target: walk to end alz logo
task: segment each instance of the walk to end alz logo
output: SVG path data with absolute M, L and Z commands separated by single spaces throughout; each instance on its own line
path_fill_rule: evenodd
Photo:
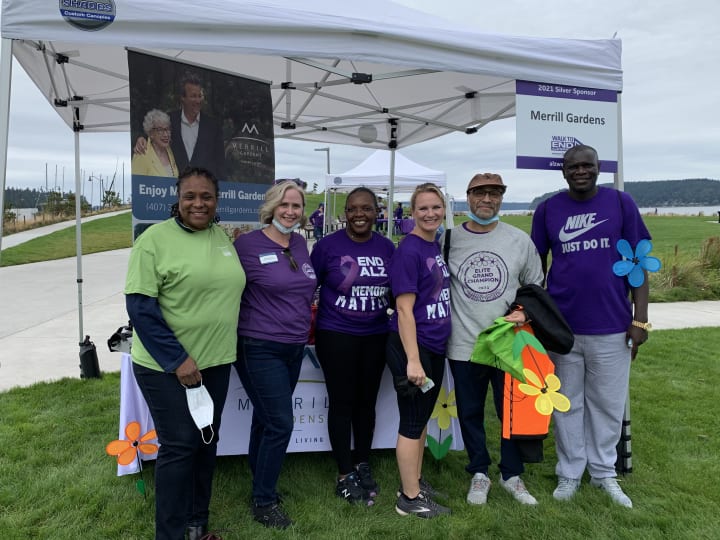
M 72 26 L 78 29 L 86 31 L 96 31 L 107 27 L 114 21 L 116 14 L 116 8 L 114 0 L 103 0 L 99 1 L 83 0 L 59 0 L 59 8 L 61 16 Z
M 570 136 L 552 135 L 550 142 L 550 149 L 551 153 L 556 154 L 563 154 L 572 147 L 583 144 L 580 140 L 574 137 Z

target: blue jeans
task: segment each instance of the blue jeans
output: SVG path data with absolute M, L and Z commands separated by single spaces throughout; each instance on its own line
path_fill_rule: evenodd
M 240 379 L 253 405 L 253 411 L 248 456 L 248 460 L 253 476 L 253 485 L 252 494 L 254 503 L 260 507 L 277 502 L 278 498 L 276 487 L 282 465 L 294 426 L 292 396 L 298 380 L 304 352 L 305 344 L 288 344 L 239 336 L 237 360 L 234 364 Z
M 491 460 L 487 449 L 484 423 L 486 398 L 489 384 L 493 387 L 493 399 L 498 419 L 502 419 L 504 372 L 493 367 L 468 361 L 449 360 L 455 386 L 455 395 L 462 435 L 469 459 L 466 471 L 472 474 L 480 472 L 487 475 Z M 500 452 L 501 457 L 499 468 L 504 480 L 524 472 L 524 466 L 515 442 L 501 437 Z
M 228 390 L 230 368 L 228 364 L 201 370 L 203 382 L 214 403 L 213 429 L 214 435 L 210 444 L 205 444 L 189 412 L 185 389 L 174 374 L 150 369 L 133 363 L 133 371 L 139 387 L 146 401 L 154 423 L 160 445 L 155 466 L 155 514 L 156 540 L 183 540 L 187 526 L 207 525 L 221 416 Z M 209 431 L 206 427 L 205 438 L 209 439 Z

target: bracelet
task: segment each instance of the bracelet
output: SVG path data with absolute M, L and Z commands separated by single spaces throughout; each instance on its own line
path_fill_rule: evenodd
M 652 324 L 648 322 L 643 323 L 643 322 L 632 320 L 631 325 L 640 328 L 648 332 L 652 330 Z

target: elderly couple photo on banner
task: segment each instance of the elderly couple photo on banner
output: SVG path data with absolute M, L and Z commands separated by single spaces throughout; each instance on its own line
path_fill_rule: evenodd
M 130 93 L 130 139 L 132 158 L 132 212 L 135 238 L 150 224 L 166 219 L 177 196 L 175 184 L 179 173 L 188 165 L 205 168 L 212 172 L 220 182 L 220 195 L 218 215 L 224 224 L 258 223 L 257 210 L 262 202 L 265 192 L 274 179 L 274 140 L 270 83 L 236 76 L 165 58 L 128 50 Z

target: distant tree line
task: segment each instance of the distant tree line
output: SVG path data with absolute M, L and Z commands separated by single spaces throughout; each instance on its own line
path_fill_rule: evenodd
M 683 180 L 672 180 L 633 182 L 624 182 L 624 190 L 631 195 L 639 207 L 698 206 L 707 206 L 720 205 L 720 180 L 708 179 L 687 179 Z M 547 193 L 533 199 L 529 206 L 534 210 L 542 201 L 563 190 L 559 190 L 551 193 Z M 612 182 L 599 185 L 613 187 Z
M 50 192 L 42 191 L 42 192 L 35 189 L 23 188 L 25 189 L 8 187 L 5 191 L 5 197 L 4 199 L 5 205 L 11 208 L 38 208 L 47 202 L 47 198 Z
M 75 194 L 71 192 L 63 193 L 56 191 L 40 191 L 28 188 L 11 188 L 6 188 L 4 200 L 5 211 L 16 208 L 35 208 L 40 212 L 55 215 L 70 215 L 75 213 Z M 111 208 L 121 206 L 122 202 L 118 193 L 107 189 L 102 196 L 101 204 L 103 208 Z M 91 210 L 89 203 L 83 195 L 81 199 L 81 206 L 83 213 Z

